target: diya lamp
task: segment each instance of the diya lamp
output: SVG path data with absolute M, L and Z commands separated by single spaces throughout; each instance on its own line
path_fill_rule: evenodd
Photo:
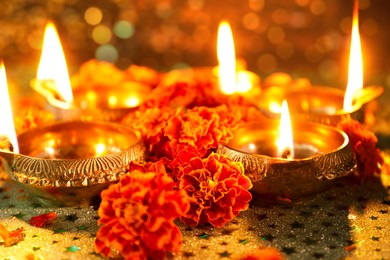
M 47 109 L 53 113 L 57 119 L 64 120 L 71 120 L 75 119 L 88 120 L 119 121 L 131 111 L 137 108 L 139 104 L 143 102 L 151 91 L 151 87 L 134 81 L 130 81 L 115 87 L 96 86 L 80 87 L 72 90 L 66 63 L 65 58 L 57 31 L 52 23 L 48 23 L 45 29 L 45 33 L 40 63 L 38 69 L 37 78 L 31 81 L 32 88 L 45 97 L 46 101 Z
M 45 205 L 68 206 L 81 206 L 94 204 L 98 202 L 100 197 L 100 192 L 126 172 L 131 161 L 141 163 L 145 161 L 145 149 L 140 132 L 136 131 L 129 127 L 109 122 L 68 121 L 26 131 L 16 137 L 10 104 L 4 67 L 1 65 L 0 74 L 0 121 L 0 156 L 3 160 L 3 166 L 13 180 L 30 195 L 32 199 Z
M 347 135 L 337 128 L 311 122 L 296 121 L 291 125 L 286 101 L 283 101 L 281 120 L 269 119 L 243 125 L 234 132 L 232 140 L 218 148 L 218 153 L 229 156 L 232 160 L 243 164 L 245 173 L 251 180 L 253 184 L 252 192 L 268 197 L 282 197 L 294 200 L 326 190 L 338 179 L 351 173 L 356 170 L 356 161 Z
M 352 118 L 364 122 L 365 120 L 365 114 L 367 105 L 378 97 L 383 93 L 383 88 L 379 86 L 373 86 L 363 87 L 363 67 L 361 46 L 358 25 L 358 1 L 355 1 L 353 16 L 353 20 L 350 55 L 349 60 L 349 67 L 348 84 L 345 92 L 340 89 L 322 86 L 315 86 L 303 88 L 291 88 L 291 89 L 275 86 L 263 90 L 259 103 L 263 111 L 270 115 L 277 116 L 280 111 L 280 104 L 285 98 L 289 102 L 292 114 L 296 117 L 307 120 L 332 125 L 336 125 L 345 118 Z
M 219 63 L 219 66 L 215 67 L 201 67 L 181 69 L 173 70 L 167 73 L 162 79 L 161 84 L 168 85 L 178 82 L 192 82 L 197 81 L 204 82 L 208 82 L 219 87 L 222 93 L 229 95 L 235 93 L 246 96 L 251 96 L 259 94 L 260 78 L 254 73 L 244 69 L 238 68 L 235 53 L 235 49 L 233 36 L 231 28 L 227 21 L 222 21 L 219 26 L 217 44 L 217 55 Z

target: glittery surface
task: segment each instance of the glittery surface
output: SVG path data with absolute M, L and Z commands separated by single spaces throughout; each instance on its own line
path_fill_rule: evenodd
M 377 180 L 358 185 L 344 181 L 326 192 L 293 204 L 271 204 L 256 200 L 248 211 L 244 212 L 222 229 L 207 226 L 195 228 L 178 223 L 183 234 L 183 244 L 180 252 L 171 258 L 177 259 L 207 259 L 230 258 L 236 259 L 256 250 L 256 248 L 271 246 L 276 247 L 289 259 L 338 259 L 348 257 L 362 259 L 386 259 L 390 257 L 390 241 L 387 236 L 390 232 L 390 191 Z M 44 208 L 28 199 L 25 193 L 9 182 L 3 182 L 0 194 L 0 222 L 10 230 L 25 227 L 26 239 L 13 247 L 0 246 L 0 259 L 23 259 L 30 254 L 39 259 L 46 259 L 50 254 L 50 259 L 98 259 L 93 250 L 94 235 L 97 231 L 97 211 L 92 208 Z M 28 225 L 28 220 L 33 216 L 45 213 L 53 211 L 59 215 L 48 227 L 38 228 Z

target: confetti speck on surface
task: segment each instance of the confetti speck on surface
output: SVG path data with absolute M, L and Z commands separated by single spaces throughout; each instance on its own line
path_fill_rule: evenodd
M 69 252 L 73 252 L 73 253 L 78 251 L 82 248 L 73 245 L 71 246 L 66 248 L 66 251 Z

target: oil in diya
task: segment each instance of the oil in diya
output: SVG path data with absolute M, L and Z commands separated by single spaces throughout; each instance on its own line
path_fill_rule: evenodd
M 234 161 L 242 163 L 246 175 L 252 180 L 253 186 L 252 191 L 261 197 L 284 198 L 295 200 L 324 191 L 332 185 L 338 179 L 356 171 L 356 161 L 347 136 L 344 132 L 336 128 L 311 122 L 303 122 L 297 121 L 289 126 L 289 116 L 285 117 L 287 105 L 284 105 L 284 112 L 281 120 L 270 119 L 241 125 L 233 134 L 233 138 L 226 144 L 219 146 L 218 152 L 228 156 Z M 281 132 L 287 130 L 286 134 Z
M 87 120 L 119 121 L 127 114 L 139 106 L 151 91 L 151 87 L 134 81 L 128 81 L 124 84 L 112 87 L 100 86 L 82 86 L 72 90 L 70 82 L 65 58 L 57 32 L 53 24 L 50 23 L 46 26 L 41 59 L 38 69 L 37 78 L 31 82 L 32 88 L 45 97 L 47 109 L 53 113 L 57 119 L 64 120 L 72 120 L 76 119 Z
M 141 163 L 145 161 L 145 149 L 140 132 L 126 126 L 109 122 L 96 122 L 74 121 L 62 122 L 43 127 L 35 128 L 24 132 L 16 137 L 13 121 L 4 67 L 0 65 L 0 121 L 0 154 L 5 170 L 13 181 L 29 194 L 32 199 L 44 205 L 69 206 L 83 206 L 97 203 L 100 197 L 100 192 L 110 184 L 118 180 L 127 170 L 131 162 Z

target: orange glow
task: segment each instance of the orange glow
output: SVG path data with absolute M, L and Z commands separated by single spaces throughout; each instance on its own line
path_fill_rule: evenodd
M 73 96 L 68 71 L 64 54 L 58 34 L 54 25 L 49 22 L 45 29 L 43 45 L 42 49 L 42 53 L 39 65 L 37 75 L 37 79 L 40 81 L 50 80 L 54 82 L 58 93 L 65 101 L 71 103 L 73 100 Z
M 281 112 L 281 108 L 280 104 L 276 101 L 270 101 L 268 108 L 272 113 L 280 114 Z
M 351 41 L 351 45 L 349 61 L 348 84 L 346 90 L 344 100 L 344 107 L 343 105 L 345 111 L 349 112 L 353 110 L 353 103 L 354 95 L 356 91 L 363 88 L 363 66 L 361 45 L 359 32 L 358 9 L 358 2 L 359 1 L 355 0 L 353 15 L 353 20 Z
M 288 105 L 286 100 L 283 100 L 281 111 L 281 115 L 279 131 L 279 136 L 276 143 L 277 147 L 277 157 L 281 158 L 290 159 L 294 158 L 294 154 L 293 137 L 292 133 L 291 122 L 289 112 Z
M 101 156 L 105 153 L 106 149 L 106 145 L 103 143 L 98 143 L 100 144 L 96 144 L 95 147 L 95 153 L 97 156 Z
M 15 153 L 19 153 L 18 143 L 17 140 L 14 123 L 12 112 L 12 109 L 9 96 L 8 87 L 5 68 L 3 62 L 1 62 L 0 67 L 0 117 L 2 121 L 0 125 L 0 136 L 6 136 L 10 141 L 13 146 Z
M 251 77 L 250 74 L 244 71 L 237 71 L 236 78 L 237 78 L 237 82 L 236 86 L 237 92 L 244 93 L 249 91 L 252 89 L 253 85 L 251 81 Z
M 236 67 L 235 50 L 233 37 L 232 32 L 230 26 L 227 21 L 222 21 L 219 26 L 218 32 L 217 47 L 217 55 L 219 63 L 219 80 L 222 92 L 226 94 L 232 94 L 236 91 L 237 87 L 236 80 Z

